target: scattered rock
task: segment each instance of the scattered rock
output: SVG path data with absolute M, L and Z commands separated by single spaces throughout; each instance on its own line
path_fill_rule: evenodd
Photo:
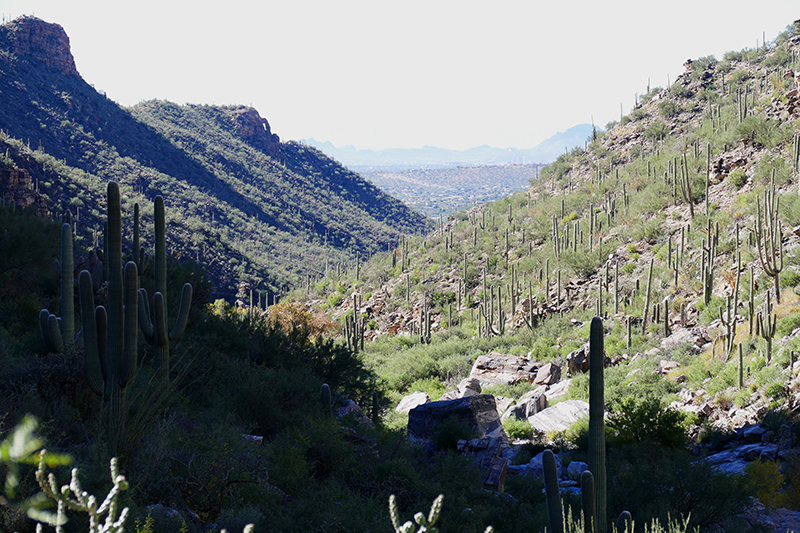
M 536 362 L 531 357 L 490 352 L 492 353 L 479 356 L 473 365 L 469 377 L 477 379 L 483 387 L 501 384 L 513 385 L 522 382 L 533 382 L 536 377 L 538 368 Z
M 457 389 L 458 393 L 458 397 L 463 397 L 475 395 L 480 394 L 482 391 L 481 383 L 477 378 L 469 377 L 464 379 L 458 384 Z
M 587 342 L 578 349 L 568 354 L 566 358 L 568 374 L 575 376 L 578 373 L 586 373 L 589 369 L 589 343 Z
M 564 396 L 569 392 L 569 388 L 571 384 L 571 379 L 567 379 L 559 382 L 556 384 L 546 388 L 546 393 L 547 398 L 550 403 Z
M 403 414 L 407 413 L 411 410 L 420 405 L 430 402 L 430 397 L 424 392 L 418 391 L 404 397 L 399 403 L 395 410 L 399 413 Z
M 665 375 L 681 366 L 677 361 L 660 360 L 658 364 L 656 372 L 660 374 Z
M 689 328 L 681 328 L 676 330 L 670 335 L 662 340 L 660 348 L 664 350 L 672 350 L 683 345 L 688 345 L 697 351 L 703 346 L 711 341 L 710 335 L 707 328 L 700 326 Z
M 581 400 L 566 400 L 543 410 L 528 418 L 528 420 L 535 429 L 542 432 L 547 433 L 565 430 L 582 418 L 587 417 L 589 413 L 589 404 Z
M 540 388 L 526 393 L 518 400 L 516 404 L 508 408 L 502 415 L 501 420 L 505 420 L 511 417 L 521 420 L 527 419 L 537 413 L 547 408 L 547 398 L 544 391 Z
M 588 464 L 584 462 L 578 461 L 571 461 L 567 468 L 567 473 L 570 479 L 575 481 L 579 481 L 582 473 L 586 470 L 588 470 Z
M 561 367 L 553 363 L 547 363 L 538 370 L 534 383 L 536 384 L 551 385 L 556 383 L 560 380 L 561 374 Z
M 543 456 L 543 452 L 541 452 L 531 459 L 521 475 L 532 475 L 544 481 Z M 562 477 L 562 464 L 559 456 L 555 454 L 557 474 L 558 479 Z

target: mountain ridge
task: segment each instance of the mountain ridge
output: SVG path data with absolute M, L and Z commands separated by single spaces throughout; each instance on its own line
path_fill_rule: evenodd
M 447 168 L 475 166 L 534 164 L 548 163 L 563 153 L 577 146 L 582 146 L 595 128 L 590 124 L 579 124 L 564 131 L 556 133 L 533 148 L 528 149 L 508 148 L 499 148 L 483 145 L 463 150 L 447 149 L 426 145 L 421 148 L 401 149 L 359 149 L 351 145 L 339 148 L 328 141 L 318 141 L 314 138 L 302 139 L 300 142 L 316 148 L 339 161 L 350 169 L 358 171 L 392 171 L 422 168 Z
M 162 101 L 147 101 L 124 109 L 86 83 L 70 66 L 74 64 L 64 28 L 29 16 L 0 26 L 0 89 L 5 103 L 0 109 L 0 147 L 7 155 L 1 163 L 5 168 L 26 167 L 55 217 L 70 209 L 78 220 L 78 239 L 89 244 L 101 218 L 95 206 L 102 205 L 104 182 L 118 180 L 123 191 L 123 207 L 131 212 L 133 202 L 141 203 L 146 220 L 156 194 L 166 198 L 170 245 L 177 256 L 193 258 L 207 268 L 220 294 L 231 298 L 242 283 L 280 294 L 323 274 L 327 268 L 353 264 L 356 250 L 365 256 L 385 248 L 405 233 L 426 230 L 428 222 L 420 215 L 313 148 L 281 141 L 255 109 L 243 105 L 221 106 L 179 105 Z

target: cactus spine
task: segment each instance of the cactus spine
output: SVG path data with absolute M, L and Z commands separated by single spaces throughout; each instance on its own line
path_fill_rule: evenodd
M 80 273 L 79 280 L 81 315 L 83 326 L 85 370 L 89 387 L 109 405 L 109 415 L 113 429 L 121 415 L 125 390 L 135 376 L 137 369 L 137 305 L 138 273 L 136 263 L 128 262 L 124 269 L 124 285 L 121 246 L 121 205 L 119 187 L 116 182 L 110 182 L 107 189 L 108 209 L 106 261 L 108 265 L 108 302 L 106 307 L 100 306 L 95 308 L 94 303 L 91 274 L 85 270 Z
M 143 288 L 139 290 L 139 325 L 147 341 L 154 346 L 154 350 L 156 367 L 159 378 L 165 382 L 169 380 L 170 362 L 170 341 L 178 340 L 183 334 L 187 323 L 193 288 L 190 283 L 184 283 L 177 320 L 171 331 L 167 330 L 167 269 L 165 229 L 166 231 L 164 199 L 158 195 L 154 201 L 155 235 L 156 240 L 154 264 L 155 274 L 155 293 L 153 299 L 153 321 L 150 315 L 147 291 Z
M 589 469 L 595 477 L 595 490 L 596 532 L 601 533 L 606 533 L 606 476 L 605 453 L 604 418 L 605 409 L 604 404 L 604 335 L 602 319 L 594 316 L 591 323 L 590 335 L 589 362 L 590 379 L 589 388 L 590 403 L 589 412 L 589 448 L 588 459 Z
M 69 223 L 63 223 L 61 234 L 61 251 L 60 268 L 61 272 L 59 312 L 61 316 L 57 317 L 46 309 L 42 309 L 39 316 L 41 333 L 45 344 L 46 350 L 51 353 L 63 352 L 65 348 L 65 340 L 72 345 L 75 341 L 74 300 L 74 270 L 73 247 L 73 236 L 72 229 Z

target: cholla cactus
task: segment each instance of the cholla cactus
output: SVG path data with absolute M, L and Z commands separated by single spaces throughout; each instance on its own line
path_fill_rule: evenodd
M 128 514 L 127 506 L 119 512 L 118 499 L 121 491 L 128 489 L 128 483 L 124 476 L 119 474 L 116 457 L 111 459 L 110 470 L 113 486 L 101 503 L 97 498 L 82 489 L 78 477 L 78 469 L 73 469 L 70 483 L 59 487 L 55 475 L 46 471 L 45 451 L 40 454 L 39 468 L 36 473 L 36 479 L 45 495 L 59 504 L 57 513 L 48 523 L 56 527 L 56 532 L 61 533 L 63 524 L 66 523 L 66 509 L 87 513 L 89 517 L 89 533 L 122 533 L 124 529 L 124 524 Z M 37 515 L 37 519 L 43 520 L 46 515 Z M 37 532 L 41 532 L 41 523 L 37 528 Z
M 415 524 L 410 521 L 400 524 L 400 520 L 395 495 L 391 494 L 389 500 L 389 504 L 390 516 L 395 533 L 438 533 L 438 529 L 434 525 L 440 516 L 444 495 L 440 494 L 434 501 L 427 517 L 423 513 L 419 512 L 414 515 L 414 520 L 419 527 L 415 532 Z M 493 526 L 488 526 L 483 533 L 493 533 Z

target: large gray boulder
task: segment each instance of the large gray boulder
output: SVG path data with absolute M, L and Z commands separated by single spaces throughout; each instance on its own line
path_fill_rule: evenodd
M 581 400 L 566 400 L 551 407 L 545 409 L 528 418 L 528 420 L 535 429 L 544 433 L 548 433 L 565 430 L 582 418 L 588 417 L 589 411 L 589 404 Z
M 537 362 L 529 356 L 505 354 L 492 352 L 488 354 L 478 356 L 471 370 L 469 377 L 478 379 L 482 386 L 486 387 L 501 384 L 514 384 L 522 382 L 534 382 L 538 369 Z
M 430 402 L 429 396 L 425 392 L 420 391 L 409 394 L 401 400 L 396 408 L 396 412 L 403 414 L 407 413 L 414 408 L 420 405 Z
M 412 440 L 423 441 L 431 441 L 442 424 L 451 417 L 456 417 L 463 426 L 477 438 L 483 438 L 506 437 L 497 411 L 495 399 L 492 395 L 479 394 L 457 399 L 432 402 L 417 406 L 409 411 L 408 430 L 408 435 Z
M 518 400 L 516 404 L 508 408 L 502 415 L 501 420 L 505 420 L 511 417 L 521 420 L 526 419 L 547 408 L 548 403 L 545 391 L 545 387 L 540 387 L 535 390 L 527 392 Z

